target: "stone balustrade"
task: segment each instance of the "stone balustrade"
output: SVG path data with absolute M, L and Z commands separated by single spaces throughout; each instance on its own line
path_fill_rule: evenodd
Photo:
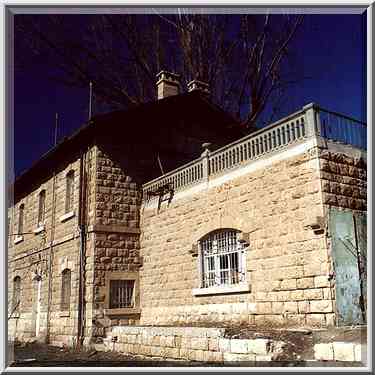
M 332 140 L 362 148 L 366 148 L 366 124 L 343 115 L 322 109 L 311 102 L 298 111 L 268 126 L 212 152 L 207 149 L 202 153 L 201 157 L 186 164 L 143 185 L 143 193 L 145 201 L 151 200 L 167 186 L 177 192 L 216 177 L 232 169 L 240 167 L 260 158 L 266 157 L 275 152 L 285 149 L 312 137 L 324 137 Z

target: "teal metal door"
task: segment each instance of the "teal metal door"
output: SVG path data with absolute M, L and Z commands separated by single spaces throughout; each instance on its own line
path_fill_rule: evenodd
M 355 220 L 351 211 L 340 211 L 336 209 L 330 209 L 330 230 L 332 242 L 332 252 L 336 284 L 336 306 L 338 317 L 338 325 L 352 325 L 364 323 L 364 314 L 363 310 L 360 271 L 360 266 L 358 253 L 357 234 L 355 227 Z
M 367 215 L 363 213 L 359 213 L 354 215 L 354 220 L 356 232 L 356 237 L 358 246 L 359 264 L 359 269 L 361 284 L 361 290 L 363 298 L 362 305 L 362 309 L 367 317 Z

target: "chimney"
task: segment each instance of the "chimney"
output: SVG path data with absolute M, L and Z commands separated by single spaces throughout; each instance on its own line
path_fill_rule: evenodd
M 179 83 L 180 75 L 169 72 L 163 70 L 163 71 L 159 72 L 156 77 L 157 79 L 157 84 L 156 82 L 157 90 L 157 96 L 158 100 L 161 99 L 165 98 L 169 96 L 178 95 L 179 93 Z
M 188 91 L 190 92 L 196 90 L 198 90 L 204 93 L 209 95 L 210 93 L 209 85 L 206 83 L 195 79 L 195 80 L 190 81 L 188 84 Z

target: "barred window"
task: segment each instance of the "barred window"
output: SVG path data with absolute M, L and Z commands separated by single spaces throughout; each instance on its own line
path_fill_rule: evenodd
M 65 269 L 62 273 L 62 281 L 61 302 L 61 310 L 66 311 L 64 310 L 69 310 L 70 306 L 71 285 L 71 272 L 69 269 Z
M 20 311 L 19 310 L 20 301 L 21 291 L 21 280 L 20 276 L 16 276 L 13 281 L 13 292 L 12 305 L 12 309 L 16 312 Z
M 18 226 L 18 233 L 20 236 L 23 232 L 24 220 L 24 204 L 21 204 L 19 208 Z
M 73 210 L 74 192 L 74 171 L 71 171 L 67 174 L 66 179 L 66 193 L 65 208 L 65 212 L 67 213 Z
M 38 226 L 42 226 L 44 224 L 45 214 L 45 202 L 46 194 L 45 190 L 42 190 L 39 194 L 39 198 L 38 217 Z
M 125 308 L 130 308 L 134 307 L 134 290 L 135 280 L 110 280 L 110 290 L 109 307 L 110 309 Z
M 238 239 L 239 231 L 228 229 L 223 229 L 212 232 L 199 241 L 201 259 L 202 279 L 202 287 L 206 288 L 215 286 L 230 285 L 238 284 L 246 280 L 245 253 L 244 245 Z

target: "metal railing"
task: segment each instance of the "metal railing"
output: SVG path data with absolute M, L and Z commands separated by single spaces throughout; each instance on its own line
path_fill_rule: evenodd
M 207 149 L 202 153 L 201 157 L 186 164 L 143 185 L 143 192 L 144 200 L 152 200 L 155 192 L 167 185 L 176 192 L 207 180 L 212 176 L 216 176 L 232 169 L 237 168 L 263 156 L 279 150 L 287 148 L 291 145 L 297 143 L 314 136 L 319 136 L 343 143 L 350 144 L 362 148 L 366 148 L 366 124 L 343 115 L 322 109 L 312 103 L 300 110 L 268 126 L 231 143 L 213 152 Z
M 354 146 L 363 149 L 367 149 L 367 128 L 366 123 L 359 121 L 338 113 L 320 108 L 318 108 L 321 127 L 321 136 L 330 139 Z

